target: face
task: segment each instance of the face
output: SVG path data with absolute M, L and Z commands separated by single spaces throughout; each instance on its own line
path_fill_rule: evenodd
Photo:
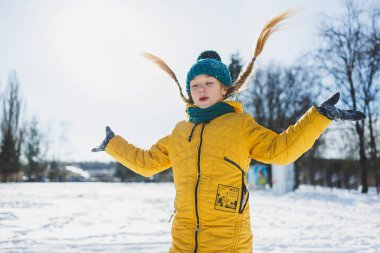
M 197 76 L 192 80 L 190 82 L 190 89 L 191 95 L 195 105 L 201 108 L 206 108 L 224 100 L 224 96 L 227 92 L 226 88 L 222 85 L 220 81 L 214 77 L 203 74 Z

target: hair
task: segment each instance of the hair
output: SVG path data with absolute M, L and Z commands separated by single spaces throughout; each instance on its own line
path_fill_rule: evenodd
M 281 22 L 286 19 L 295 14 L 295 10 L 288 10 L 276 16 L 267 22 L 264 26 L 256 43 L 255 50 L 253 56 L 251 60 L 244 71 L 245 72 L 240 72 L 239 76 L 233 85 L 228 90 L 226 97 L 238 94 L 238 93 L 245 88 L 248 79 L 253 69 L 254 63 L 257 58 L 261 53 L 263 49 L 265 44 L 270 36 L 274 33 L 285 28 L 280 25 Z
M 237 94 L 246 86 L 248 78 L 252 72 L 254 63 L 257 58 L 261 53 L 263 49 L 265 44 L 270 36 L 275 32 L 276 32 L 285 28 L 279 24 L 284 20 L 288 18 L 294 14 L 294 10 L 287 10 L 268 21 L 264 26 L 256 43 L 255 50 L 252 58 L 250 62 L 244 71 L 240 73 L 235 83 L 231 87 L 227 88 L 227 94 L 224 96 L 227 98 L 233 95 Z M 143 56 L 151 61 L 167 73 L 176 83 L 183 101 L 186 103 L 193 103 L 192 97 L 186 98 L 183 94 L 182 89 L 175 74 L 170 68 L 163 60 L 156 56 L 152 54 L 148 53 L 143 53 Z
M 144 52 L 146 53 L 143 53 L 143 57 L 144 57 L 150 60 L 157 65 L 169 75 L 176 83 L 183 101 L 186 103 L 192 103 L 192 99 L 190 99 L 186 98 L 183 94 L 182 89 L 175 74 L 170 68 L 163 60 L 156 56 L 152 54 L 148 53 Z

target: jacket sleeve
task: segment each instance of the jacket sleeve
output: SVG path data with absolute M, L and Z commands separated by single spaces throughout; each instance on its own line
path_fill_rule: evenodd
M 161 139 L 148 150 L 141 149 L 129 143 L 124 139 L 117 135 L 112 138 L 106 147 L 106 152 L 119 162 L 136 173 L 148 177 L 171 167 L 168 150 L 169 143 L 170 139 L 170 135 L 167 136 Z
M 248 147 L 250 151 L 250 156 L 254 159 L 261 162 L 269 164 L 269 163 L 285 165 L 294 161 L 300 157 L 304 153 L 312 147 L 315 141 L 327 128 L 331 122 L 330 120 L 318 112 L 315 107 L 311 107 L 294 125 L 289 126 L 288 129 L 283 132 L 278 134 L 256 123 L 252 117 L 247 114 L 245 115 L 244 124 L 244 132 Z

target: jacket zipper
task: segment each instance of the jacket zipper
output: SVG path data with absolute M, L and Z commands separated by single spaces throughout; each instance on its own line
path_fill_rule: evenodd
M 195 202 L 196 220 L 195 241 L 195 246 L 194 253 L 196 253 L 198 249 L 198 242 L 199 226 L 199 222 L 198 203 L 197 195 L 198 191 L 198 188 L 200 180 L 201 171 L 200 170 L 200 158 L 202 145 L 203 133 L 206 123 L 203 123 L 202 128 L 200 134 L 200 142 L 198 150 L 197 173 L 197 180 L 195 188 Z
M 244 178 L 246 174 L 242 168 L 235 162 L 226 157 L 224 157 L 224 160 L 228 162 L 233 165 L 241 171 L 242 177 L 242 186 L 241 188 L 242 190 L 240 204 L 238 213 L 240 214 L 243 213 L 244 210 L 248 201 L 249 196 L 249 192 L 246 187 L 244 182 Z M 245 193 L 247 193 L 248 194 L 247 199 L 243 206 L 242 205 L 245 198 Z

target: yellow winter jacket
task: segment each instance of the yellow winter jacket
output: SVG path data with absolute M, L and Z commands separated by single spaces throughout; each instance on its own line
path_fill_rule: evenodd
M 172 167 L 176 192 L 175 203 L 176 210 L 172 226 L 172 245 L 169 252 L 252 252 L 252 237 L 246 175 L 251 158 L 265 163 L 286 164 L 293 162 L 311 147 L 315 141 L 327 128 L 331 121 L 319 113 L 314 107 L 310 108 L 299 121 L 280 134 L 274 132 L 259 125 L 248 113 L 243 113 L 242 106 L 239 102 L 225 101 L 234 108 L 235 112 L 225 114 L 214 119 L 208 123 L 202 123 L 196 126 L 188 121 L 181 121 L 176 125 L 171 134 L 161 139 L 148 150 L 137 148 L 119 136 L 112 138 L 105 151 L 118 161 L 135 172 L 144 176 L 149 176 Z

